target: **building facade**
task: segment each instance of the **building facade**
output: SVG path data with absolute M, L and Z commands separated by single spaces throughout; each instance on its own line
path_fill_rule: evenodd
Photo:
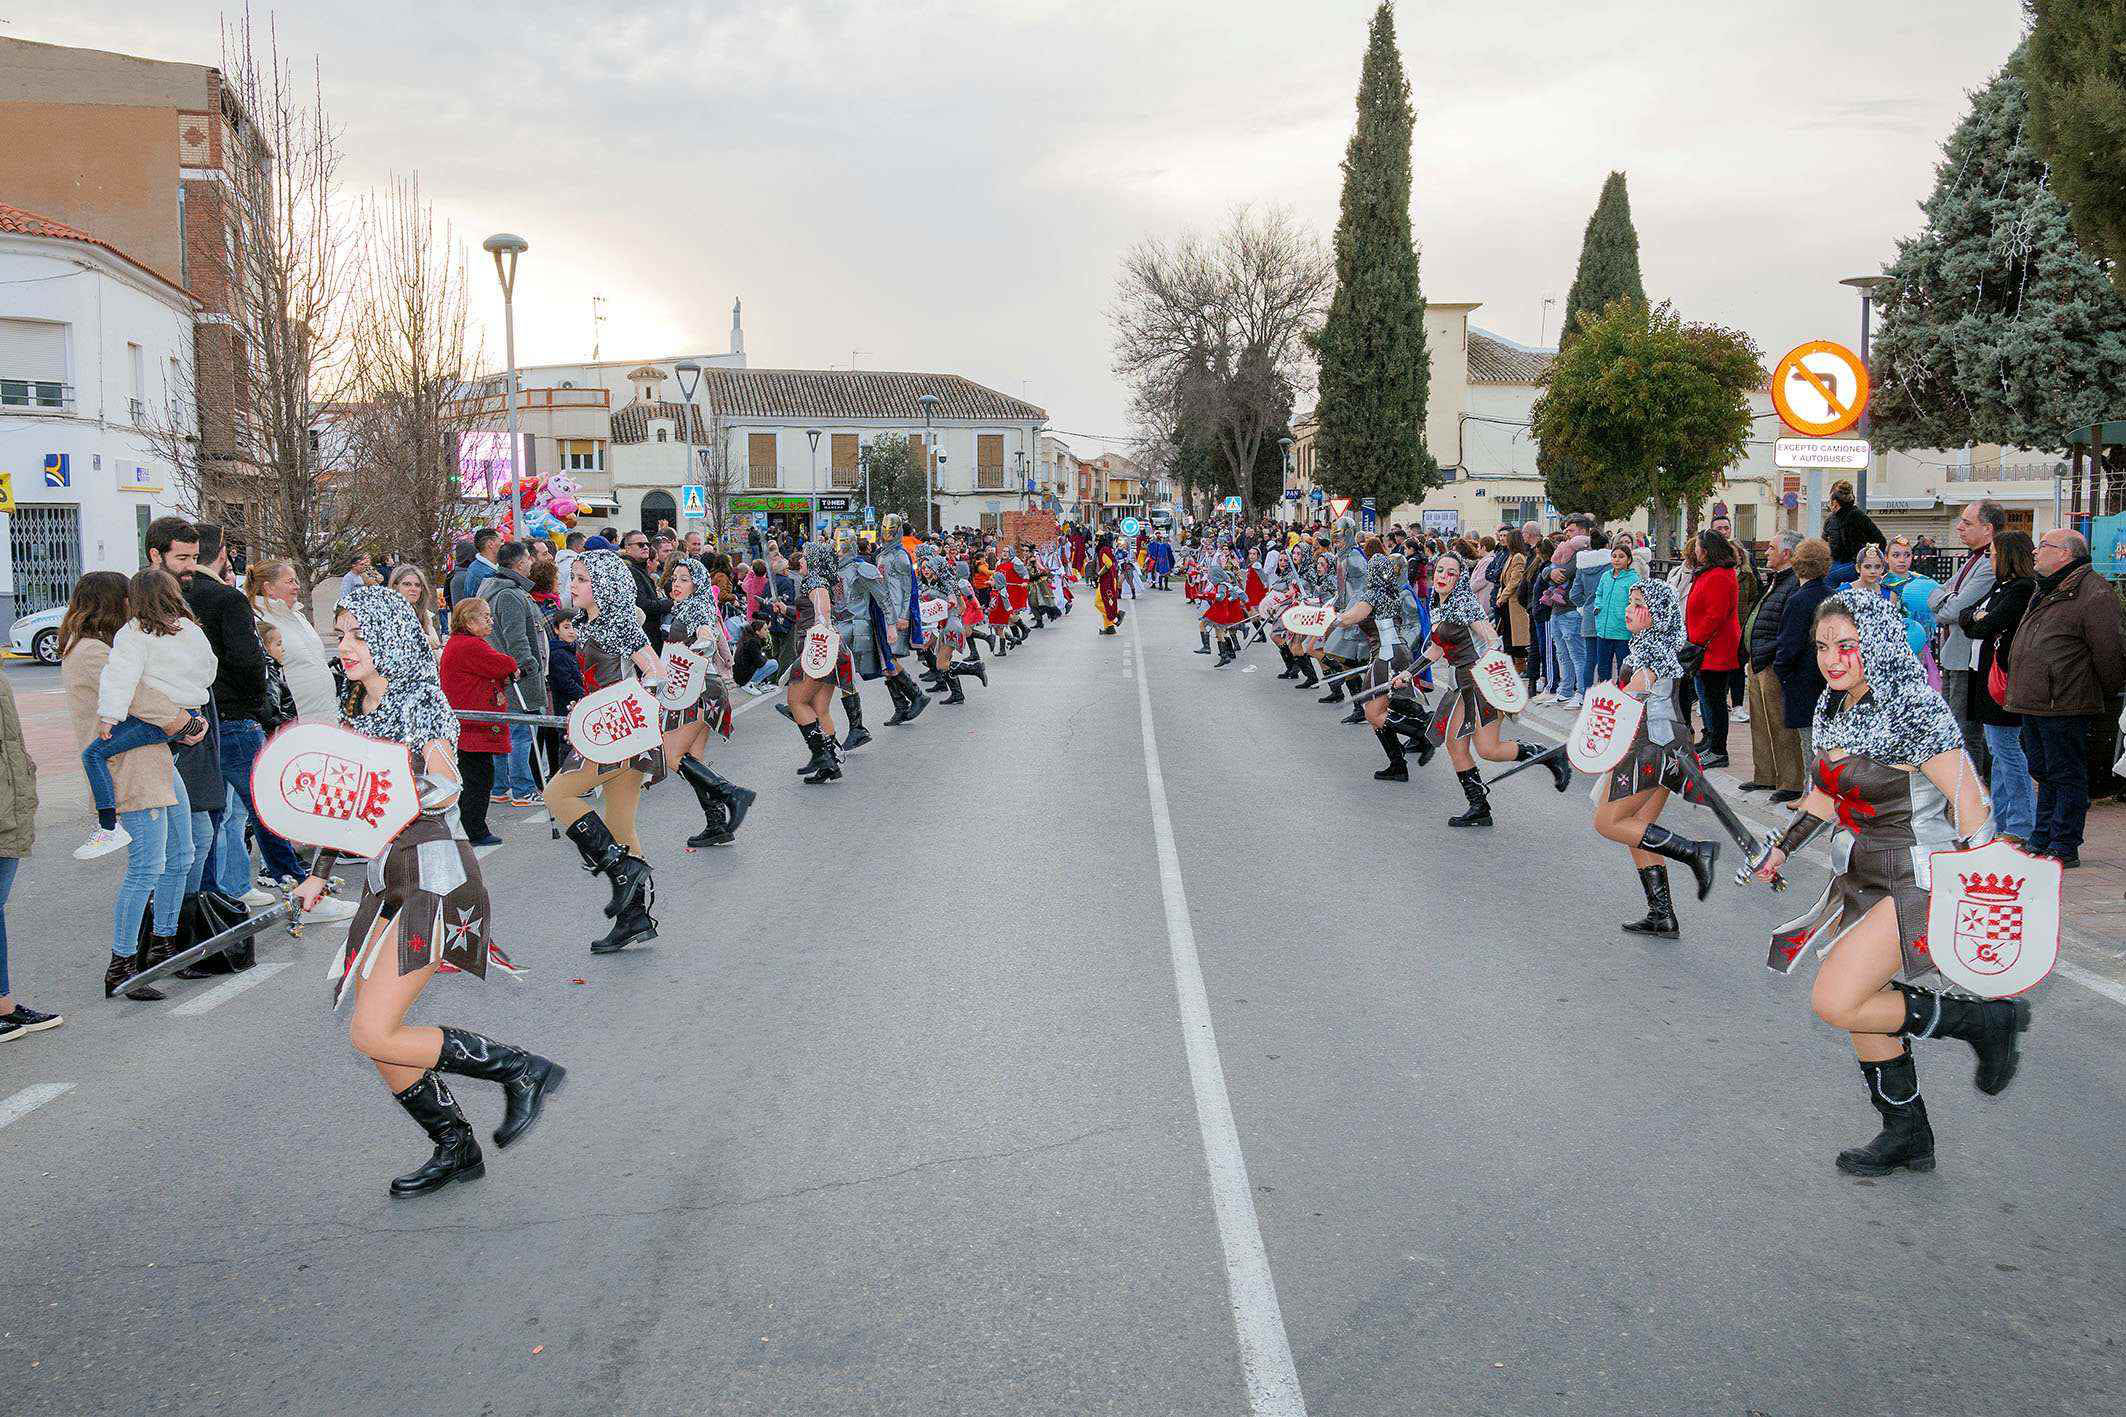
M 0 465 L 13 501 L 0 550 L 0 623 L 65 602 L 85 570 L 138 570 L 148 521 L 178 508 L 181 492 L 165 438 L 194 431 L 186 365 L 193 356 L 195 302 L 186 291 L 110 243 L 75 227 L 0 203 Z

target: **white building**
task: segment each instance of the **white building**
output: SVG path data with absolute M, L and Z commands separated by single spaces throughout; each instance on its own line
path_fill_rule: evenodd
M 190 433 L 196 421 L 184 364 L 192 358 L 195 301 L 188 293 L 90 233 L 0 203 L 0 470 L 10 485 L 13 507 L 0 548 L 0 619 L 63 604 L 83 571 L 106 569 L 130 573 L 141 566 L 145 528 L 153 518 L 179 509 L 178 475 L 147 435 L 151 425 Z

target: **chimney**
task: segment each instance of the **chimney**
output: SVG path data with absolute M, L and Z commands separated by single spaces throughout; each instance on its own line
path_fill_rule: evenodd
M 740 300 L 734 299 L 730 339 L 730 352 L 742 356 L 745 351 L 741 316 L 742 304 Z

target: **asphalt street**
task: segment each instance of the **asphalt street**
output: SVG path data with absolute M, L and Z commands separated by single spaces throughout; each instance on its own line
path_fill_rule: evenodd
M 1764 970 L 1764 934 L 1822 879 L 1806 864 L 1787 897 L 1723 884 L 1668 943 L 1618 933 L 1644 907 L 1624 853 L 1592 835 L 1585 782 L 1561 796 L 1535 771 L 1498 788 L 1493 831 L 1448 830 L 1461 799 L 1443 755 L 1405 786 L 1374 782 L 1375 742 L 1282 681 L 1267 647 L 1213 671 L 1178 591 L 1145 601 L 1113 638 L 1083 608 L 991 669 L 991 687 L 893 730 L 884 692 L 866 691 L 876 739 L 829 788 L 798 784 L 799 738 L 765 703 L 749 706 L 716 766 L 762 795 L 735 848 L 683 854 L 699 816 L 677 782 L 645 802 L 662 938 L 608 959 L 588 955 L 604 893 L 542 819 L 519 813 L 486 865 L 499 935 L 530 979 L 439 979 L 415 1021 L 457 1024 L 548 1053 L 571 1069 L 544 1122 L 475 1184 L 396 1203 L 384 1186 L 428 1151 L 328 1012 L 323 969 L 338 932 L 268 936 L 257 971 L 143 1006 L 99 997 L 116 861 L 75 865 L 55 839 L 25 866 L 8 911 L 15 972 L 68 1026 L 0 1049 L 0 1184 L 10 1215 L 0 1329 L 10 1413 L 1430 1413 L 2093 1414 L 2126 1411 L 2126 1169 L 2118 1164 L 2126 1005 L 2066 979 L 2041 985 L 2021 1078 L 1999 1099 L 1976 1094 L 1964 1044 L 1916 1045 L 1942 1162 L 1932 1175 L 1867 1183 L 1838 1175 L 1831 1156 L 1876 1128 L 1846 1043 L 1808 1014 L 1808 979 Z M 494 1088 L 456 1085 L 483 1137 L 500 1114 Z M 1670 825 L 1711 836 L 1711 817 L 1678 805 Z

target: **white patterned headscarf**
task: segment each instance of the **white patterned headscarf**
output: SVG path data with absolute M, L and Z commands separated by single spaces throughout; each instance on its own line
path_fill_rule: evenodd
M 361 686 L 352 686 L 347 703 L 342 706 L 342 724 L 358 733 L 403 744 L 417 754 L 435 740 L 455 749 L 459 723 L 441 688 L 425 633 L 411 606 L 399 592 L 384 586 L 361 586 L 339 599 L 335 610 L 353 615 L 358 631 L 387 689 L 376 708 L 360 712 Z
M 673 604 L 670 613 L 671 638 L 690 643 L 698 632 L 720 620 L 714 603 L 715 591 L 704 563 L 694 557 L 681 557 L 679 563 L 689 573 L 694 589 L 688 597 Z
M 1919 766 L 1940 753 L 1964 749 L 1963 737 L 1945 700 L 1928 684 L 1923 667 L 1911 649 L 1900 610 L 1878 595 L 1850 585 L 1824 603 L 1842 606 L 1856 627 L 1867 692 L 1857 704 L 1847 705 L 1843 693 L 1827 687 L 1819 699 L 1813 721 L 1813 742 L 1817 750 L 1838 749 L 1886 764 Z
M 1647 671 L 1658 679 L 1682 677 L 1683 671 L 1679 656 L 1686 633 L 1683 608 L 1674 588 L 1660 580 L 1642 580 L 1633 587 L 1633 593 L 1640 594 L 1652 618 L 1648 629 L 1631 636 L 1626 660 L 1627 668 Z
M 1470 566 L 1461 557 L 1455 556 L 1461 573 L 1447 599 L 1439 608 L 1437 620 L 1442 625 L 1471 625 L 1488 619 L 1471 586 Z

